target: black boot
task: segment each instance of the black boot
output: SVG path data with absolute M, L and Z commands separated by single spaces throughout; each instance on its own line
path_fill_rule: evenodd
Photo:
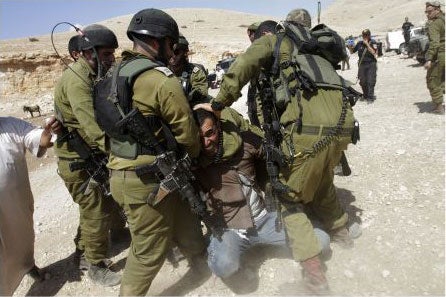
M 95 283 L 103 286 L 110 287 L 120 284 L 121 280 L 121 276 L 117 273 L 110 270 L 104 262 L 101 262 L 97 264 L 91 264 L 88 271 L 88 275 L 91 280 Z

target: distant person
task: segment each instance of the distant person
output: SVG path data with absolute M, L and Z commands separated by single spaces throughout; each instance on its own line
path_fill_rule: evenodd
M 426 81 L 433 102 L 435 106 L 432 111 L 433 113 L 444 114 L 445 110 L 443 103 L 443 99 L 445 91 L 445 18 L 440 6 L 440 2 L 436 1 L 429 2 L 426 2 L 426 8 L 425 12 L 429 20 L 428 27 L 429 47 L 426 56 L 426 62 L 423 67 L 427 70 Z
M 410 38 L 410 30 L 414 25 L 410 22 L 409 21 L 408 17 L 405 17 L 405 21 L 402 26 L 403 34 L 405 42 L 406 48 L 408 51 L 408 47 Z
M 216 88 L 220 87 L 220 85 L 223 79 L 225 72 L 223 68 L 220 67 L 222 66 L 217 65 L 216 68 L 216 75 L 215 86 Z
M 34 242 L 35 236 L 33 224 L 34 200 L 30 185 L 26 156 L 26 151 L 39 158 L 45 154 L 47 148 L 52 146 L 52 132 L 57 133 L 61 125 L 52 117 L 46 122 L 43 128 L 37 127 L 25 121 L 12 117 L 0 117 L 0 238 L 0 296 L 11 296 L 19 285 L 24 275 L 29 273 L 31 277 L 41 281 L 44 277 L 43 272 L 36 266 L 34 256 Z
M 346 47 L 346 51 L 347 55 L 345 59 L 342 60 L 341 67 L 341 71 L 348 70 L 350 70 L 350 65 L 349 60 L 351 55 L 348 45 Z
M 374 94 L 374 90 L 376 82 L 377 70 L 378 45 L 377 45 L 376 41 L 371 38 L 371 33 L 369 29 L 362 30 L 362 39 L 364 40 L 358 42 L 353 48 L 350 48 L 352 54 L 353 53 L 358 52 L 359 59 L 358 62 L 358 73 L 359 83 L 362 89 L 363 93 L 363 98 L 369 103 L 373 103 L 376 98 Z

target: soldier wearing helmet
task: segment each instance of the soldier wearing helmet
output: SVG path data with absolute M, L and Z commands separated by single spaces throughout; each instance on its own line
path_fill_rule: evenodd
M 59 137 L 54 149 L 55 153 L 58 157 L 58 172 L 65 184 L 73 200 L 79 207 L 79 223 L 78 232 L 74 241 L 76 246 L 75 260 L 80 270 L 88 270 L 88 276 L 93 282 L 103 286 L 114 286 L 120 284 L 120 276 L 108 268 L 110 261 L 107 257 L 109 234 L 115 239 L 129 232 L 125 227 L 125 221 L 119 215 L 118 207 L 114 201 L 105 195 L 99 187 L 85 187 L 89 182 L 90 177 L 85 169 L 70 171 L 70 164 L 80 161 L 82 153 L 78 151 L 78 147 L 70 141 L 75 133 L 79 135 L 89 148 L 95 154 L 106 157 L 107 153 L 105 135 L 96 122 L 94 114 L 92 89 L 95 80 L 100 76 L 100 72 L 106 71 L 108 66 L 115 61 L 114 53 L 118 45 L 115 34 L 105 26 L 99 25 L 92 25 L 84 28 L 82 37 L 73 37 L 75 47 L 79 52 L 76 62 L 71 65 L 69 69 L 65 70 L 55 87 L 54 96 L 54 105 L 57 118 L 65 127 L 63 135 Z
M 163 264 L 170 246 L 175 243 L 190 262 L 193 268 L 200 261 L 204 262 L 205 245 L 199 218 L 192 213 L 187 202 L 182 199 L 178 191 L 163 191 L 153 165 L 158 153 L 152 148 L 111 136 L 111 153 L 108 166 L 111 170 L 110 186 L 113 197 L 124 209 L 128 218 L 132 241 L 123 274 L 119 295 L 144 296 L 148 291 L 153 280 Z M 192 158 L 198 157 L 200 149 L 199 131 L 193 119 L 190 107 L 178 79 L 167 66 L 168 61 L 174 54 L 174 45 L 178 43 L 179 33 L 176 21 L 170 15 L 160 10 L 151 8 L 142 10 L 135 14 L 131 20 L 127 32 L 129 39 L 133 41 L 133 49 L 122 52 L 122 61 L 117 70 L 119 75 L 132 74 L 133 82 L 124 93 L 117 93 L 120 101 L 125 99 L 125 94 L 131 94 L 129 105 L 138 109 L 147 120 L 148 129 L 154 132 L 156 140 L 164 146 L 166 141 L 173 141 Z M 164 133 L 160 123 L 168 127 L 171 133 Z M 149 168 L 143 175 L 135 168 Z M 142 69 L 137 74 L 136 69 Z M 143 69 L 140 65 L 146 65 Z
M 174 54 L 169 61 L 169 67 L 175 75 L 179 78 L 184 91 L 192 108 L 196 103 L 209 102 L 208 97 L 208 83 L 206 70 L 203 65 L 189 62 L 189 41 L 180 33 L 178 42 L 174 46 Z
M 353 243 L 346 228 L 348 216 L 339 203 L 333 182 L 335 165 L 339 163 L 342 153 L 352 141 L 353 128 L 355 120 L 350 103 L 343 96 L 342 80 L 330 62 L 323 57 L 309 52 L 301 53 L 299 47 L 304 37 L 310 34 L 311 18 L 305 9 L 296 9 L 289 13 L 283 26 L 290 30 L 280 29 L 274 34 L 264 36 L 254 41 L 246 51 L 238 57 L 227 73 L 217 96 L 208 104 L 197 105 L 195 109 L 203 108 L 214 112 L 219 118 L 225 107 L 229 106 L 240 97 L 240 91 L 249 80 L 260 78 L 258 84 L 263 95 L 274 108 L 264 109 L 266 115 L 262 127 L 278 137 L 270 140 L 280 142 L 276 152 L 287 164 L 280 168 L 280 176 L 271 171 L 270 175 L 271 184 L 276 187 L 276 194 L 281 203 L 281 213 L 294 259 L 300 263 L 303 269 L 303 281 L 310 295 L 325 294 L 329 293 L 329 288 L 321 260 L 321 243 L 313 231 L 313 226 L 309 218 L 318 220 L 322 223 L 323 229 L 329 233 L 332 240 L 342 243 L 344 247 L 351 247 Z M 271 168 L 276 169 L 280 166 L 278 161 L 271 160 Z M 282 187 L 277 186 L 278 180 L 282 182 Z

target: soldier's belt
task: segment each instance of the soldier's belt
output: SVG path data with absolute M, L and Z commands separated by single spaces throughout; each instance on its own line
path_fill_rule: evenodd
M 133 170 L 115 170 L 111 169 L 110 172 L 111 176 L 115 176 L 123 178 L 126 177 L 134 178 L 138 178 L 135 171 Z
M 310 135 L 319 135 L 324 136 L 330 134 L 328 133 L 336 128 L 334 127 L 329 127 L 309 126 L 302 126 L 302 129 L 301 134 Z M 351 136 L 353 132 L 353 128 L 343 128 L 337 135 L 341 136 L 345 136 L 347 137 Z M 296 131 L 296 126 L 291 124 L 286 127 L 287 131 L 291 131 L 293 128 L 295 133 Z

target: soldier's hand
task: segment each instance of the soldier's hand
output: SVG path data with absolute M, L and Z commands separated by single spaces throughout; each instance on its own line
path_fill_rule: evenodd
M 221 111 L 219 111 L 212 109 L 212 107 L 210 103 L 198 103 L 200 104 L 196 104 L 193 108 L 193 110 L 202 109 L 206 110 L 210 112 L 214 113 L 217 118 L 220 119 L 221 115 Z
M 426 61 L 424 65 L 424 68 L 427 70 L 431 68 L 432 67 L 432 63 L 429 59 L 429 61 Z

